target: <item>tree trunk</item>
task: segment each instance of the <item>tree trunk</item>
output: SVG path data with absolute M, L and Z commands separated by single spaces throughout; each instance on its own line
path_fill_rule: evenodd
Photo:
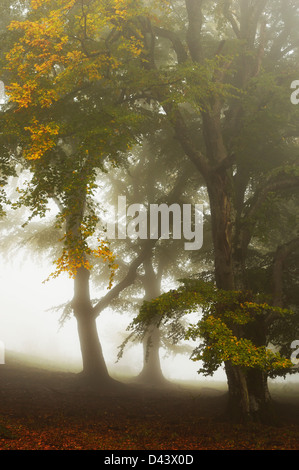
M 242 176 L 242 185 L 239 189 L 236 185 L 234 162 L 235 156 L 228 151 L 227 140 L 223 125 L 223 101 L 216 96 L 211 96 L 208 107 L 203 103 L 198 103 L 206 109 L 201 113 L 203 136 L 206 151 L 204 153 L 186 124 L 184 119 L 179 110 L 170 104 L 164 105 L 164 110 L 169 116 L 174 128 L 175 134 L 186 154 L 204 179 L 207 186 L 210 204 L 216 285 L 219 289 L 230 290 L 241 290 L 245 288 L 244 279 L 246 248 L 250 240 L 251 232 L 246 234 L 237 227 L 237 211 L 240 215 L 244 202 L 244 195 L 247 185 L 247 172 L 245 167 Z M 256 370 L 252 373 L 226 363 L 226 369 L 229 391 L 229 407 L 240 420 L 246 421 L 253 415 L 253 411 L 259 403 L 266 403 L 268 399 L 268 393 L 265 384 L 265 378 Z M 236 85 L 244 89 L 251 77 L 255 76 L 258 71 L 260 64 L 248 59 L 248 49 L 253 46 L 256 35 L 259 20 L 265 4 L 264 0 L 258 8 L 255 2 L 249 2 L 241 1 L 239 25 L 230 11 L 229 3 L 224 7 L 227 14 L 227 18 L 232 25 L 234 31 L 238 38 L 244 40 L 244 53 L 240 57 L 239 72 L 236 76 Z M 188 33 L 186 39 L 191 59 L 197 64 L 201 64 L 203 58 L 202 49 L 203 45 L 202 29 L 203 17 L 202 10 L 204 2 L 197 0 L 186 0 L 186 9 L 188 20 Z M 241 105 L 237 101 L 231 111 L 232 121 L 226 123 L 234 130 L 232 137 L 237 136 L 239 129 L 243 124 L 240 118 L 242 111 Z M 220 71 L 215 73 L 214 83 L 223 83 L 224 73 Z M 259 63 L 261 54 L 259 51 L 258 58 Z M 261 49 L 263 45 L 261 40 Z
M 226 171 L 221 172 L 214 172 L 210 174 L 209 181 L 207 186 L 209 195 L 211 214 L 213 244 L 214 246 L 214 257 L 216 286 L 220 289 L 229 290 L 234 290 L 235 284 L 233 265 L 233 236 L 232 232 L 233 218 L 233 205 L 229 191 L 230 185 L 229 177 Z M 229 362 L 226 362 L 225 367 L 227 378 L 229 398 L 228 403 L 228 413 L 231 420 L 238 422 L 247 422 L 250 418 L 250 412 L 249 395 L 245 373 L 240 367 L 234 366 Z
M 143 367 L 138 377 L 138 381 L 148 384 L 153 385 L 157 385 L 166 381 L 163 375 L 160 360 L 160 356 L 159 352 L 160 348 L 160 331 L 155 325 L 146 335 L 143 341 Z
M 241 250 L 234 250 L 234 246 L 239 243 L 234 230 L 236 226 L 234 202 L 232 196 L 230 175 L 226 170 L 222 172 L 214 172 L 210 177 L 208 188 L 210 202 L 212 226 L 212 232 L 215 256 L 215 275 L 217 288 L 227 290 L 244 289 L 243 265 L 245 260 L 240 259 Z M 271 401 L 267 383 L 267 375 L 257 369 L 246 369 L 226 363 L 225 367 L 227 378 L 229 394 L 228 411 L 230 418 L 234 421 L 242 422 L 255 421 L 267 421 L 272 420 Z M 266 342 L 264 331 L 264 325 L 255 322 L 250 328 L 244 328 L 243 336 L 249 338 L 258 346 L 265 346 Z
M 275 417 L 271 398 L 268 387 L 267 379 L 267 375 L 262 370 L 256 369 L 249 369 L 247 373 L 247 383 L 249 395 L 250 413 L 252 419 L 259 422 L 271 424 L 275 421 Z
M 272 275 L 273 283 L 273 305 L 283 308 L 284 307 L 283 290 L 284 292 L 283 278 L 284 266 L 287 259 L 292 253 L 299 245 L 299 239 L 298 237 L 278 247 L 275 256 L 273 266 L 273 271 Z
M 225 362 L 225 368 L 227 377 L 229 393 L 228 410 L 228 414 L 231 420 L 237 422 L 247 422 L 252 421 L 257 422 L 270 423 L 274 423 L 274 415 L 272 407 L 272 402 L 269 391 L 267 381 L 267 374 L 262 370 L 255 368 L 243 368 L 239 366 L 234 366 L 229 362 Z M 260 345 L 255 340 L 254 344 Z M 247 337 L 246 333 L 242 335 Z
M 250 421 L 250 410 L 249 397 L 246 379 L 244 371 L 239 367 L 234 366 L 229 362 L 225 362 L 225 368 L 227 379 L 229 395 L 228 400 L 228 415 L 230 419 L 234 422 L 241 423 Z
M 232 247 L 233 206 L 230 191 L 230 178 L 226 171 L 222 172 L 211 172 L 209 176 L 207 187 L 209 195 L 210 206 L 211 214 L 212 232 L 214 251 L 215 277 L 217 287 L 226 290 L 234 290 L 234 275 L 233 270 Z
M 143 368 L 138 377 L 138 381 L 149 384 L 160 384 L 165 381 L 162 371 L 159 352 L 160 348 L 160 331 L 155 325 L 150 327 L 143 341 Z M 152 265 L 152 257 L 147 257 L 143 264 L 145 271 L 144 283 L 145 295 L 144 299 L 149 301 L 159 296 L 161 292 L 160 287 L 160 278 L 159 274 L 156 274 Z
M 83 267 L 80 267 L 77 272 L 74 282 L 74 297 L 72 303 L 75 318 L 76 318 L 81 351 L 83 368 L 82 375 L 89 383 L 96 383 L 104 385 L 112 381 L 108 373 L 97 331 L 96 319 L 94 315 L 90 298 L 89 285 L 89 271 Z
M 89 384 L 95 384 L 102 386 L 113 383 L 113 379 L 109 375 L 103 354 L 97 330 L 96 318 L 91 301 L 90 294 L 90 272 L 82 263 L 76 272 L 74 278 L 74 293 L 72 303 L 73 312 L 76 319 L 83 366 L 81 376 Z M 75 245 L 80 247 L 82 240 L 81 226 L 86 208 L 86 193 L 79 188 L 77 193 L 74 194 L 69 198 L 67 206 L 66 229 L 69 239 L 70 256 L 72 256 L 72 250 Z M 81 262 L 85 261 L 86 256 L 83 251 Z M 77 259 L 72 260 L 77 264 Z
M 231 421 L 239 423 L 256 422 L 271 424 L 275 423 L 275 416 L 273 411 L 272 402 L 268 388 L 267 379 L 267 375 L 262 371 L 258 369 L 244 369 L 238 366 L 233 366 L 228 361 L 225 365 L 229 392 L 228 407 L 228 415 Z
M 77 325 L 79 338 L 82 357 L 82 361 L 83 367 L 82 374 L 91 381 L 106 382 L 109 376 L 102 350 L 97 331 L 96 321 L 90 314 L 82 312 L 76 315 Z

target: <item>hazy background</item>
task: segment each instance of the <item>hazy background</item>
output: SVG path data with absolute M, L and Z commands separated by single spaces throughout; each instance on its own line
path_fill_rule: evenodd
M 0 325 L 0 340 L 4 342 L 6 351 L 15 351 L 39 358 L 47 365 L 54 365 L 72 370 L 81 368 L 81 358 L 75 318 L 68 319 L 61 329 L 59 323 L 60 313 L 49 309 L 72 299 L 73 281 L 66 276 L 43 283 L 53 268 L 50 263 L 43 267 L 29 261 L 15 260 L 11 263 L 1 263 L 0 272 L 1 294 Z M 118 347 L 124 338 L 125 331 L 132 317 L 116 313 L 107 308 L 98 318 L 98 329 L 106 361 L 110 371 L 114 373 L 124 373 L 135 376 L 142 369 L 142 345 L 134 345 L 126 349 L 122 359 L 116 364 Z M 196 374 L 199 366 L 190 360 L 188 354 L 164 357 L 163 350 L 161 356 L 164 375 L 169 379 L 204 380 L 205 378 Z M 219 380 L 225 380 L 224 374 L 220 371 L 213 378 Z
M 0 272 L 1 298 L 0 321 L 0 341 L 4 342 L 6 352 L 13 351 L 27 355 L 29 359 L 33 356 L 47 366 L 74 371 L 81 369 L 81 357 L 75 319 L 73 317 L 65 322 L 64 326 L 60 328 L 59 321 L 61 313 L 50 310 L 54 307 L 72 299 L 73 281 L 66 276 L 43 283 L 48 276 L 52 269 L 51 264 L 41 266 L 28 260 L 16 259 L 10 263 L 1 263 Z M 98 318 L 98 330 L 105 357 L 110 373 L 117 375 L 125 374 L 131 376 L 137 375 L 142 367 L 142 345 L 134 345 L 126 349 L 122 359 L 116 364 L 118 348 L 126 333 L 126 328 L 133 317 L 116 313 L 107 308 Z M 221 369 L 212 377 L 205 378 L 197 373 L 200 364 L 190 361 L 189 355 L 165 356 L 165 351 L 161 350 L 161 360 L 164 376 L 171 380 L 182 380 L 199 382 L 212 380 L 226 382 L 226 376 Z M 287 377 L 287 382 L 293 382 L 298 381 L 298 374 Z M 284 381 L 284 379 L 276 379 L 276 381 Z

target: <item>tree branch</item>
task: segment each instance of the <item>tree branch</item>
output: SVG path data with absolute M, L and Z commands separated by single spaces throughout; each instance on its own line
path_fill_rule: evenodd
M 230 10 L 230 4 L 229 0 L 226 0 L 224 4 L 224 14 L 225 18 L 229 21 L 237 38 L 240 39 L 240 30 L 239 26 L 232 13 Z
M 189 23 L 187 33 L 187 42 L 191 56 L 194 62 L 200 62 L 202 56 L 201 43 L 201 33 L 203 21 L 203 16 L 202 12 L 203 0 L 185 0 L 188 18 Z
M 191 139 L 189 137 L 187 128 L 181 113 L 177 110 L 176 117 L 174 124 L 175 134 L 181 145 L 185 153 L 202 175 L 202 176 L 206 178 L 211 168 L 206 158 L 200 151 L 196 149 L 192 143 Z
M 253 18 L 256 25 L 257 25 L 260 17 L 262 15 L 269 0 L 256 0 L 256 1 L 253 7 Z
M 150 254 L 152 249 L 157 241 L 158 240 L 148 240 L 141 252 L 132 262 L 129 267 L 128 271 L 124 278 L 107 293 L 93 308 L 93 316 L 96 317 L 108 306 L 110 302 L 118 297 L 121 292 L 132 284 L 135 280 L 137 276 L 137 270 L 146 258 Z
M 188 57 L 186 50 L 181 41 L 175 32 L 154 26 L 152 27 L 153 31 L 155 35 L 159 37 L 159 36 L 167 39 L 171 42 L 174 50 L 177 56 L 178 64 L 182 63 L 186 61 Z

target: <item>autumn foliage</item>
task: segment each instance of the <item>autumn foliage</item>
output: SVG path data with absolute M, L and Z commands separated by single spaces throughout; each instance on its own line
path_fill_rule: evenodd
M 293 365 L 290 359 L 273 350 L 266 344 L 257 344 L 254 338 L 250 337 L 247 327 L 253 324 L 257 328 L 261 328 L 260 321 L 274 314 L 279 318 L 293 315 L 291 310 L 274 307 L 268 303 L 261 297 L 245 291 L 228 291 L 217 289 L 213 283 L 198 281 L 186 280 L 178 290 L 172 290 L 149 302 L 144 302 L 139 314 L 132 322 L 131 327 L 135 334 L 141 334 L 153 322 L 160 326 L 171 324 L 170 335 L 177 341 L 182 339 L 195 341 L 196 345 L 191 356 L 194 361 L 203 361 L 199 371 L 204 374 L 211 375 L 224 363 L 228 361 L 233 365 L 248 369 L 258 368 L 269 374 L 287 373 L 292 369 Z M 197 322 L 189 323 L 187 328 L 182 328 L 180 321 L 186 313 L 197 313 L 198 318 Z
M 291 409 L 280 403 L 280 413 L 284 413 L 284 421 L 278 426 L 253 424 L 249 426 L 233 425 L 222 418 L 222 414 L 225 409 L 226 394 L 220 390 L 213 395 L 212 390 L 203 389 L 196 387 L 178 388 L 170 384 L 167 388 L 154 390 L 137 387 L 131 384 L 128 390 L 103 392 L 80 389 L 73 374 L 58 373 L 27 367 L 22 364 L 21 368 L 7 365 L 6 369 L 1 371 L 2 375 L 0 387 L 1 401 L 0 405 L 1 423 L 6 429 L 6 437 L 2 434 L 0 424 L 0 450 L 97 450 L 101 451 L 138 450 L 168 452 L 188 451 L 196 458 L 199 450 L 296 450 L 298 446 L 298 406 Z M 282 390 L 279 394 L 281 400 L 284 394 Z
M 135 139 L 134 128 L 138 119 L 132 111 L 128 112 L 122 105 L 120 78 L 128 65 L 141 55 L 143 47 L 141 32 L 134 21 L 144 9 L 139 3 L 126 0 L 82 3 L 73 1 L 31 1 L 31 12 L 26 21 L 13 21 L 8 28 L 17 34 L 17 40 L 6 56 L 10 82 L 6 88 L 13 111 L 10 117 L 10 125 L 17 129 L 22 149 L 22 156 L 33 175 L 26 188 L 20 191 L 20 203 L 34 208 L 34 214 L 45 215 L 47 201 L 53 198 L 61 201 L 64 207 L 60 216 L 59 223 L 72 217 L 80 227 L 77 231 L 67 226 L 63 239 L 64 247 L 61 256 L 55 261 L 56 269 L 52 276 L 56 277 L 60 273 L 66 271 L 73 277 L 80 266 L 91 270 L 93 257 L 100 257 L 111 268 L 110 287 L 116 267 L 113 256 L 103 238 L 97 236 L 98 244 L 92 248 L 89 243 L 96 229 L 96 222 L 88 223 L 96 214 L 87 206 L 96 186 L 95 182 L 97 173 L 107 158 L 116 161 L 119 154 L 128 150 Z M 66 154 L 64 148 L 68 145 L 72 147 L 71 154 Z M 77 200 L 85 200 L 85 207 L 78 207 Z M 94 101 L 94 111 L 91 110 L 90 101 Z

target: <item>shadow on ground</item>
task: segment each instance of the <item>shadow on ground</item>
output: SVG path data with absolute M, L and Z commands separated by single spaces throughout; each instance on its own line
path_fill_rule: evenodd
M 120 386 L 109 390 L 97 390 L 84 386 L 75 373 L 44 369 L 25 362 L 14 356 L 9 356 L 5 365 L 0 366 L 0 433 L 0 449 L 61 450 L 86 449 L 107 450 L 161 450 L 165 449 L 194 450 L 216 450 L 229 449 L 236 450 L 299 449 L 299 384 L 271 384 L 271 392 L 279 418 L 280 424 L 274 427 L 253 424 L 249 426 L 233 425 L 223 419 L 227 401 L 227 384 L 211 382 L 201 385 L 182 382 L 178 383 L 169 382 L 160 387 L 143 386 L 127 379 L 120 381 Z

